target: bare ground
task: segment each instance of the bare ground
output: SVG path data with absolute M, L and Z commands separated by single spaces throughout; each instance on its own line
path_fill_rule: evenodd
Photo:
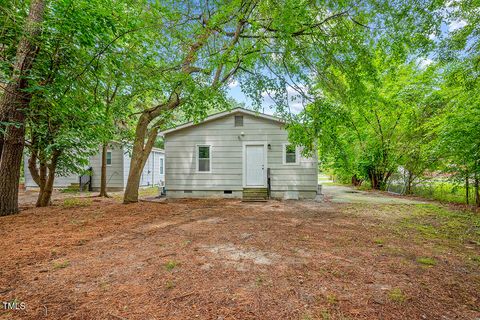
M 0 310 L 0 318 L 55 319 L 333 319 L 476 319 L 480 317 L 480 225 L 460 219 L 436 220 L 435 211 L 446 213 L 445 208 L 421 204 L 319 203 L 304 201 L 253 203 L 243 203 L 237 200 L 180 200 L 157 203 L 143 202 L 124 206 L 116 199 L 78 198 L 74 201 L 57 200 L 51 208 L 27 208 L 18 215 L 0 218 L 0 236 L 3 244 L 0 260 L 0 301 L 24 302 L 25 310 Z

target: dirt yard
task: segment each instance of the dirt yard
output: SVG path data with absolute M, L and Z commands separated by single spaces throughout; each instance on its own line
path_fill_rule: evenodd
M 177 200 L 158 203 L 143 202 L 122 206 L 119 199 L 69 198 L 56 200 L 52 208 L 27 208 L 18 215 L 0 218 L 0 236 L 2 240 L 2 254 L 0 258 L 0 302 L 16 302 L 17 310 L 0 310 L 0 318 L 29 319 L 347 319 L 480 319 L 480 219 L 477 213 L 455 211 L 430 203 L 347 203 L 333 200 L 327 196 L 326 203 L 303 201 L 245 203 L 235 200 Z

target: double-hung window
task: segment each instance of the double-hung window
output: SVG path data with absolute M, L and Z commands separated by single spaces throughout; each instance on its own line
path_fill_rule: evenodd
M 211 146 L 209 145 L 197 145 L 197 171 L 200 172 L 211 172 Z
M 112 153 L 111 151 L 107 151 L 106 156 L 106 165 L 110 166 L 112 163 Z

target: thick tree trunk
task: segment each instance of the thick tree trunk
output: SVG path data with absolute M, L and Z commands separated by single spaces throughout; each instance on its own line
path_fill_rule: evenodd
M 125 190 L 123 203 L 126 204 L 136 202 L 138 202 L 138 190 L 142 171 L 155 142 L 158 134 L 159 127 L 162 123 L 161 119 L 149 130 L 150 123 L 164 111 L 172 110 L 179 106 L 181 102 L 179 96 L 178 92 L 175 92 L 167 103 L 155 107 L 142 113 L 138 121 L 135 133 L 135 138 L 132 151 L 129 174 Z
M 57 163 L 61 153 L 59 151 L 55 151 L 52 156 L 51 161 L 48 165 L 42 164 L 40 166 L 40 174 L 42 186 L 40 188 L 40 192 L 37 200 L 36 207 L 45 207 L 50 205 L 51 201 L 51 196 L 53 192 L 53 188 Z M 43 171 L 41 170 L 43 165 Z M 47 168 L 48 170 L 48 176 L 47 173 Z
M 144 114 L 142 114 L 137 125 L 136 130 L 135 139 L 132 151 L 129 174 L 125 190 L 123 202 L 125 204 L 138 202 L 138 192 L 140 181 L 142 171 L 155 142 L 158 132 L 157 128 L 152 129 L 148 132 L 148 127 L 150 120 L 148 116 Z M 148 134 L 148 139 L 145 144 L 145 138 Z
M 24 28 L 24 36 L 20 39 L 16 54 L 16 61 L 8 84 L 5 89 L 4 94 L 0 102 L 0 118 L 15 125 L 9 125 L 4 136 L 0 162 L 0 216 L 11 214 L 18 212 L 18 192 L 21 164 L 23 152 L 25 133 L 24 121 L 25 117 L 24 110 L 28 107 L 31 96 L 25 92 L 28 82 L 26 77 L 31 69 L 37 52 L 37 47 L 35 42 L 38 38 L 41 32 L 41 27 L 40 25 L 43 20 L 45 1 L 41 0 L 33 0 L 30 5 L 29 15 Z
M 107 190 L 107 174 L 106 170 L 107 166 L 107 149 L 108 145 L 109 144 L 105 143 L 102 146 L 102 156 L 101 175 L 101 179 L 100 192 L 99 196 L 102 197 L 108 197 Z
M 56 168 L 49 168 L 48 178 L 47 178 L 44 186 L 37 200 L 36 206 L 39 207 L 45 207 L 50 205 L 51 203 L 51 196 L 53 192 L 53 188 Z

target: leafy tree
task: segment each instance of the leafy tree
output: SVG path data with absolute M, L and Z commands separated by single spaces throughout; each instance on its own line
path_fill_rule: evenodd
M 17 42 L 15 58 L 11 68 L 7 69 L 8 75 L 7 83 L 2 96 L 0 98 L 0 191 L 0 215 L 6 215 L 18 212 L 18 191 L 21 162 L 23 153 L 25 129 L 24 123 L 25 116 L 22 110 L 28 107 L 31 97 L 27 90 L 28 86 L 28 78 L 38 52 L 38 42 L 42 29 L 46 1 L 40 0 L 31 0 L 28 16 L 22 28 L 22 35 L 18 36 L 15 29 L 11 34 L 7 34 L 7 39 Z M 15 46 L 7 44 L 7 50 L 12 50 Z M 9 17 L 6 24 L 11 25 L 11 17 Z M 14 14 L 13 10 L 8 13 Z
M 38 101 L 41 105 L 37 107 L 35 97 L 31 103 L 30 112 L 27 118 L 27 147 L 30 155 L 28 167 L 34 181 L 39 185 L 40 189 L 36 205 L 42 207 L 49 205 L 54 183 L 55 175 L 66 175 L 72 173 L 82 173 L 88 163 L 88 157 L 98 150 L 98 133 L 96 129 L 99 125 L 98 120 L 100 113 L 100 108 L 94 112 L 88 102 L 76 96 L 72 101 L 63 101 L 68 104 L 68 112 L 65 112 L 65 105 L 50 104 L 47 108 L 42 99 Z
M 416 130 L 422 121 L 426 122 L 429 116 L 424 107 L 426 96 L 433 90 L 428 76 L 413 62 L 407 63 L 391 59 L 389 64 L 385 64 L 386 54 L 378 49 L 368 63 L 369 69 L 367 74 L 359 72 L 357 81 L 351 82 L 347 81 L 341 70 L 330 69 L 335 76 L 336 88 L 325 92 L 325 96 L 312 103 L 290 128 L 292 140 L 307 147 L 311 151 L 318 145 L 320 156 L 327 167 L 331 167 L 342 180 L 358 184 L 365 180 L 369 181 L 373 189 L 385 189 L 389 179 L 402 163 L 414 172 L 412 162 L 416 163 L 421 155 L 418 148 L 422 141 L 417 140 L 420 133 Z M 310 128 L 304 131 L 303 127 Z M 417 172 L 422 170 L 416 168 Z
M 160 87 L 162 92 L 156 96 L 156 103 L 141 112 L 137 123 L 129 175 L 123 203 L 137 202 L 141 171 L 156 139 L 159 129 L 165 125 L 172 110 L 181 108 L 189 118 L 200 119 L 205 117 L 212 106 L 225 104 L 224 89 L 234 76 L 240 81 L 242 89 L 259 108 L 263 92 L 268 92 L 280 99 L 285 96 L 285 87 L 289 80 L 307 80 L 310 73 L 308 67 L 313 64 L 318 68 L 345 64 L 350 51 L 358 52 L 364 45 L 365 32 L 364 20 L 374 15 L 376 9 L 369 5 L 356 6 L 351 2 L 329 2 L 320 4 L 309 1 L 250 1 L 237 0 L 212 2 L 205 1 L 195 2 L 188 1 L 155 3 L 151 8 L 162 13 L 164 27 L 158 32 L 155 52 L 159 53 L 156 58 L 162 77 Z M 285 111 L 285 104 L 278 103 L 279 114 Z
M 148 61 L 147 42 L 141 30 L 157 27 L 158 23 L 146 8 L 147 2 L 61 1 L 48 4 L 42 24 L 43 32 L 36 37 L 35 60 L 31 65 L 28 78 L 22 79 L 22 94 L 28 96 L 19 112 L 23 118 L 21 122 L 15 122 L 16 126 L 9 125 L 13 119 L 7 119 L 9 123 L 7 130 L 13 130 L 18 127 L 21 132 L 16 137 L 22 141 L 22 147 L 16 148 L 22 154 L 25 128 L 29 125 L 29 148 L 33 156 L 39 161 L 40 171 L 36 172 L 36 165 L 31 165 L 32 171 L 42 178 L 41 169 L 45 169 L 45 184 L 39 197 L 38 205 L 49 205 L 50 190 L 43 197 L 43 189 L 49 190 L 53 182 L 57 164 L 60 171 L 78 172 L 80 164 L 84 163 L 94 144 L 100 144 L 112 135 L 111 129 L 114 125 L 104 125 L 111 120 L 116 120 L 126 115 L 125 111 L 132 100 L 133 93 L 140 95 L 136 85 L 147 78 L 147 73 L 138 74 L 134 82 L 132 74 L 139 71 L 129 57 L 134 56 L 138 67 L 140 56 Z M 121 99 L 113 105 L 113 94 L 109 87 L 115 80 L 122 84 Z M 11 191 L 19 189 L 9 184 L 8 179 L 1 179 L 4 187 Z M 16 46 L 8 41 L 15 41 L 14 35 L 1 39 L 7 41 L 8 48 Z M 13 202 L 17 202 L 16 195 L 1 192 Z M 10 53 L 2 67 L 10 65 L 8 59 L 15 61 Z M 9 165 L 8 172 L 17 172 L 15 166 Z M 23 10 L 12 10 L 12 14 L 22 14 Z M 13 81 L 5 74 L 7 83 Z M 5 158 L 1 165 L 7 164 L 9 160 Z M 152 81 L 144 81 L 150 86 Z M 23 3 L 16 3 L 20 8 Z M 130 51 L 136 54 L 127 55 Z M 7 66 L 1 70 L 8 70 Z
M 480 206 L 479 182 L 480 177 L 480 102 L 478 73 L 476 64 L 471 60 L 451 62 L 444 71 L 445 81 L 441 89 L 441 93 L 445 104 L 444 109 L 436 115 L 429 124 L 430 130 L 431 147 L 444 163 L 444 170 L 452 174 L 455 179 L 465 182 L 467 204 L 469 197 L 469 181 L 473 179 L 476 206 Z

